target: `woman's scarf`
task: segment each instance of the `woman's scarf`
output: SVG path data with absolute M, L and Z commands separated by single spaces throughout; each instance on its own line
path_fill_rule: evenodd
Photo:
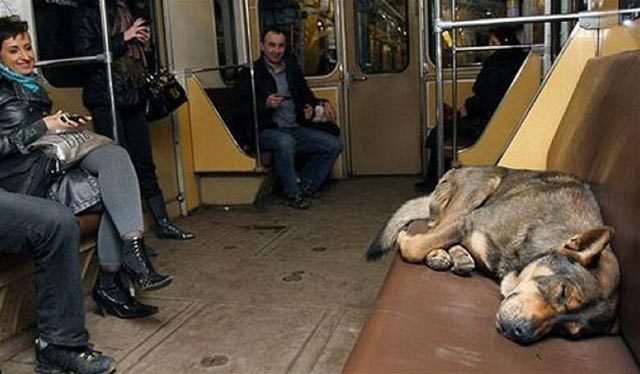
M 16 72 L 12 70 L 0 62 L 0 75 L 10 80 L 18 83 L 24 86 L 28 90 L 33 93 L 39 92 L 42 88 L 38 81 L 40 77 L 35 73 L 28 75 L 24 75 L 20 73 Z
M 134 20 L 129 8 L 125 0 L 117 0 L 117 14 L 113 26 L 112 33 L 123 33 L 134 24 Z M 145 47 L 140 41 L 134 40 L 127 43 L 128 50 L 126 55 L 137 61 L 146 69 L 148 66 L 145 51 Z

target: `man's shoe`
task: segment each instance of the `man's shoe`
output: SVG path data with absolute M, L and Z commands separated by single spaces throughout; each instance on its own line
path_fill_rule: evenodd
M 115 360 L 88 346 L 78 347 L 65 347 L 49 344 L 39 339 L 36 339 L 35 348 L 35 353 L 36 363 L 35 372 L 39 374 L 67 373 L 84 374 L 109 374 L 114 372 L 116 368 Z
M 308 209 L 311 205 L 310 201 L 306 198 L 301 195 L 300 194 L 297 198 L 288 199 L 287 204 L 289 206 L 296 209 L 302 209 L 300 210 Z
M 321 197 L 318 191 L 312 190 L 310 186 L 300 184 L 299 187 L 300 193 L 303 198 L 312 199 Z

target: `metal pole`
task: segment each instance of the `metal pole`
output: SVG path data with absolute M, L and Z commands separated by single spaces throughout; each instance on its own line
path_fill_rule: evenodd
M 243 13 L 245 28 L 246 43 L 248 60 L 248 65 L 250 73 L 250 79 L 252 95 L 252 106 L 253 116 L 254 134 L 256 146 L 256 171 L 262 171 L 261 153 L 259 141 L 259 125 L 256 94 L 255 77 L 255 73 L 253 57 L 251 32 L 249 0 L 244 0 L 244 11 Z
M 436 121 L 437 159 L 437 174 L 439 179 L 443 175 L 444 171 L 444 149 L 443 151 L 444 135 L 443 100 L 443 76 L 442 53 L 442 29 L 438 26 L 441 21 L 441 0 L 435 0 L 434 3 L 435 17 L 434 28 L 436 47 Z
M 103 37 L 104 52 L 106 65 L 108 86 L 112 119 L 113 138 L 115 143 L 119 143 L 118 129 L 117 122 L 113 83 L 112 70 L 112 57 L 110 45 L 110 33 L 108 29 L 108 23 L 106 5 L 106 0 L 99 0 L 99 4 L 101 20 L 101 24 Z
M 419 77 L 420 85 L 419 89 L 420 99 L 420 103 L 424 103 L 428 102 L 427 86 L 426 83 L 428 70 L 427 69 L 427 45 L 428 41 L 427 32 L 427 15 L 424 1 L 418 1 L 419 27 Z M 427 155 L 426 148 L 428 136 L 428 118 L 425 105 L 420 105 L 420 116 L 422 140 L 421 158 L 423 171 L 422 175 L 423 179 L 426 179 L 427 166 Z
M 452 95 L 452 148 L 453 156 L 452 165 L 456 166 L 458 161 L 457 150 L 457 136 L 458 138 L 457 129 L 457 58 L 457 29 L 452 29 Z M 452 21 L 456 21 L 456 0 L 451 0 L 451 17 Z
M 640 13 L 640 8 L 634 8 L 630 9 L 605 11 L 592 11 L 567 14 L 545 15 L 508 17 L 489 19 L 485 19 L 462 21 L 443 21 L 439 19 L 436 20 L 435 27 L 444 30 L 455 28 L 482 27 L 513 24 L 534 23 L 541 23 L 555 21 L 564 21 L 583 18 L 593 18 L 625 14 Z

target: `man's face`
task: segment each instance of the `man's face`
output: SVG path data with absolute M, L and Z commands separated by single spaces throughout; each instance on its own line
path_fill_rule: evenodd
M 284 34 L 268 32 L 261 43 L 261 50 L 267 61 L 273 64 L 278 65 L 282 62 L 285 50 L 285 38 Z

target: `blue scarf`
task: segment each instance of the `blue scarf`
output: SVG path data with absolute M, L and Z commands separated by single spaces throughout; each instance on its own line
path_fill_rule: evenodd
M 33 74 L 27 76 L 16 72 L 8 68 L 4 64 L 0 63 L 0 75 L 1 75 L 10 80 L 21 84 L 32 93 L 36 93 L 41 90 L 41 86 L 37 81 L 39 77 L 36 73 L 31 73 Z

